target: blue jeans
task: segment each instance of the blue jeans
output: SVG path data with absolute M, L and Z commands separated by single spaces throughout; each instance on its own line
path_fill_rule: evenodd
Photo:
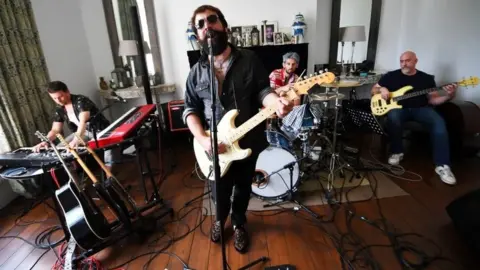
M 407 121 L 413 121 L 418 122 L 426 126 L 429 130 L 432 144 L 434 161 L 436 166 L 446 165 L 450 165 L 450 155 L 448 134 L 444 120 L 432 107 L 423 107 L 421 108 L 412 108 L 394 109 L 387 114 L 387 131 L 389 135 L 390 141 L 391 154 L 403 153 L 403 145 L 402 141 L 403 129 L 403 124 Z

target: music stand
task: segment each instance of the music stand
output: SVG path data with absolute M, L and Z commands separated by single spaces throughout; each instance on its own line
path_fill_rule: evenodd
M 353 108 L 356 107 L 351 105 L 349 106 L 345 106 L 347 119 L 353 124 L 358 127 L 364 131 L 370 131 L 380 135 L 387 135 L 379 122 L 373 114 L 369 111 L 364 109 L 358 108 Z

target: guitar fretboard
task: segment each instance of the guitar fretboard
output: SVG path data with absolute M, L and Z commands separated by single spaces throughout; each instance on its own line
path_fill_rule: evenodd
M 395 102 L 403 100 L 410 98 L 419 96 L 427 94 L 435 91 L 439 91 L 443 90 L 442 87 L 437 87 L 433 88 L 430 88 L 419 91 L 418 91 L 411 93 L 405 94 L 401 96 L 395 97 L 393 99 Z
M 235 129 L 230 133 L 228 135 L 227 140 L 232 143 L 235 142 L 240 139 L 247 133 L 265 120 L 273 114 L 274 114 L 276 110 L 276 106 L 271 106 L 264 109 L 259 112 L 254 116 Z

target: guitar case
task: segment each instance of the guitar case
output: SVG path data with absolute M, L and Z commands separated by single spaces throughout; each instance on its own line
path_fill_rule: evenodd
M 436 108 L 440 115 L 444 118 L 449 135 L 451 150 L 451 156 L 458 156 L 465 154 L 476 153 L 480 148 L 480 108 L 475 103 L 468 101 L 451 101 L 440 105 Z

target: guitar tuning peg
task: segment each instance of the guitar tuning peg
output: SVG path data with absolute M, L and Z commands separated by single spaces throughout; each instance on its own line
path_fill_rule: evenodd
M 306 80 L 307 78 L 307 76 L 305 76 L 302 78 Z
M 321 70 L 320 69 L 319 74 L 322 74 L 324 72 Z
M 313 76 L 313 74 L 311 74 L 310 73 L 309 78 L 312 78 Z
M 327 72 L 328 72 L 328 68 L 325 68 L 324 71 Z
M 317 72 L 314 72 L 314 76 L 317 76 Z

